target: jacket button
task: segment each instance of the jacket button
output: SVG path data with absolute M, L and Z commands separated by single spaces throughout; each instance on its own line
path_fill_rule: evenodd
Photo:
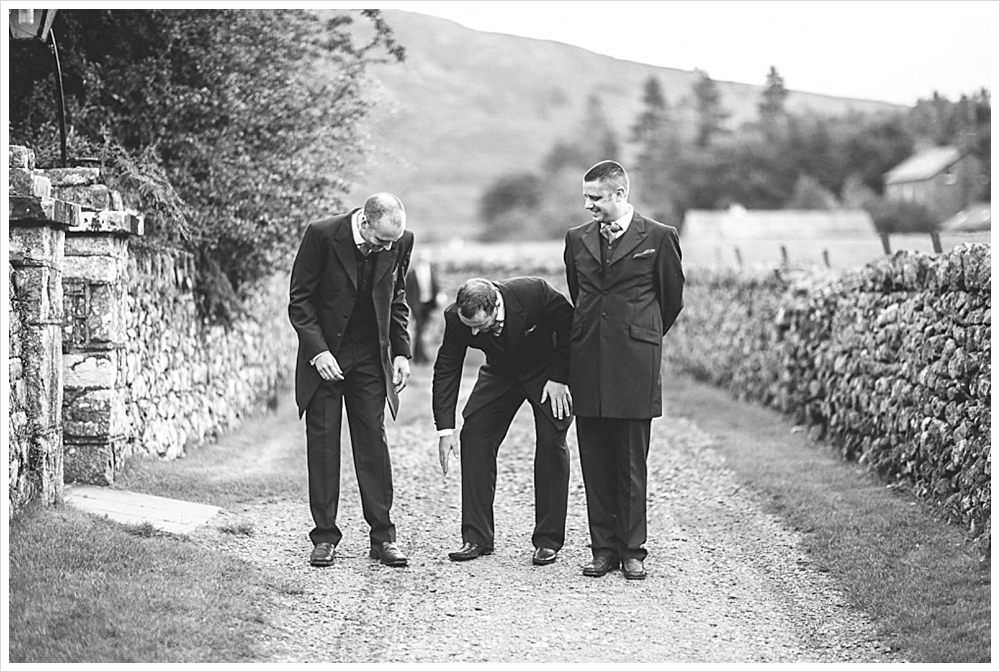
M 607 313 L 606 312 L 602 312 L 602 317 L 607 317 Z

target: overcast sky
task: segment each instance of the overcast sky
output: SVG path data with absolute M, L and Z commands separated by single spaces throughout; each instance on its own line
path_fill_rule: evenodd
M 473 29 L 558 41 L 625 60 L 688 70 L 701 67 L 714 79 L 762 85 L 771 66 L 776 66 L 788 89 L 912 105 L 920 98 L 929 98 L 935 90 L 953 99 L 984 87 L 995 93 L 998 76 L 1000 4 L 994 0 L 938 0 L 730 1 L 726 0 L 680 1 L 456 1 L 367 3 L 365 7 L 393 8 L 444 17 Z

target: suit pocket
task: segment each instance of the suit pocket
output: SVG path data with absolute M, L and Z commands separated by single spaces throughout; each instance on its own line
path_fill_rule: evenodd
M 636 326 L 637 325 L 630 325 L 630 336 L 634 339 L 658 345 L 661 344 L 662 336 L 657 331 Z

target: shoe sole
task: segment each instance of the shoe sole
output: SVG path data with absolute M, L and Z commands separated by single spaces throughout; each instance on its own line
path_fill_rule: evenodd
M 374 560 L 378 560 L 382 564 L 386 566 L 395 567 L 400 567 L 408 565 L 408 560 L 404 559 L 400 561 L 386 562 L 376 551 L 370 551 L 370 558 Z
M 328 561 L 318 561 L 310 560 L 311 566 L 318 567 L 325 567 L 330 566 L 334 563 L 332 559 Z
M 552 564 L 556 561 L 558 556 L 554 556 L 550 559 L 546 560 L 538 560 L 534 558 L 532 560 L 533 565 L 539 566 L 543 566 Z
M 465 555 L 457 556 L 451 553 L 447 554 L 450 560 L 459 562 L 472 560 L 478 557 L 483 556 L 490 555 L 494 552 L 491 550 L 483 551 L 475 555 Z
M 629 580 L 642 580 L 646 579 L 646 574 L 632 574 L 624 573 L 624 577 Z
M 593 577 L 600 577 L 604 576 L 612 571 L 618 569 L 617 565 L 609 567 L 606 571 L 598 572 L 584 568 L 583 573 L 584 576 Z

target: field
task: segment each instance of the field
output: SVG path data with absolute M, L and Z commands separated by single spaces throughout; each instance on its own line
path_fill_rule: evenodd
M 884 254 L 881 240 L 875 235 L 865 238 L 812 239 L 799 241 L 758 239 L 723 242 L 681 240 L 685 268 L 721 267 L 756 266 L 774 267 L 782 263 L 782 245 L 791 264 L 824 264 L 824 250 L 832 269 L 841 270 L 861 266 L 876 260 Z M 446 271 L 482 266 L 483 273 L 499 277 L 514 275 L 562 276 L 564 269 L 562 258 L 563 240 L 548 241 L 485 243 L 454 241 L 447 243 L 429 243 L 421 247 Z M 891 251 L 906 250 L 934 253 L 930 235 L 894 235 L 890 237 Z M 972 234 L 941 234 L 942 251 L 947 252 L 962 243 L 991 243 L 991 232 Z

